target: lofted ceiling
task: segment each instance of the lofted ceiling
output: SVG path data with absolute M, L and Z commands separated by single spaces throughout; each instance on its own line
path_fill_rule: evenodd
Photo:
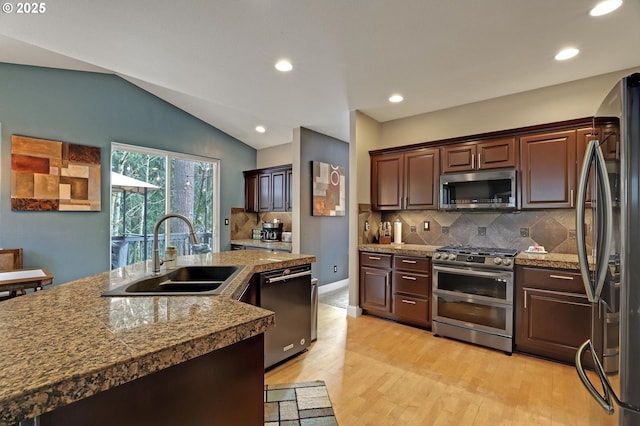
M 292 142 L 292 129 L 301 126 L 347 141 L 349 137 L 349 111 L 357 109 L 382 122 L 639 66 L 640 62 L 640 0 L 626 0 L 619 10 L 597 19 L 587 15 L 597 0 L 189 0 L 182 2 L 159 0 L 114 1 L 54 0 L 45 3 L 46 11 L 41 14 L 0 13 L 0 62 L 5 62 L 116 74 L 257 149 Z M 559 63 L 552 58 L 562 47 L 577 46 L 581 55 Z M 280 73 L 273 68 L 279 58 L 288 58 L 295 67 L 290 73 Z M 400 92 L 406 100 L 399 104 L 388 103 L 389 95 Z M 253 129 L 262 124 L 267 130 L 262 135 Z

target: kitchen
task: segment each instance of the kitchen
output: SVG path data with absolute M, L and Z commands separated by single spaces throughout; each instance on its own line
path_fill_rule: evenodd
M 236 142 L 226 135 L 207 129 L 192 118 L 177 118 L 178 113 L 166 106 L 139 105 L 139 110 L 158 108 L 163 110 L 164 118 L 172 120 L 172 126 L 137 128 L 130 121 L 117 130 L 118 117 L 81 124 L 89 118 L 80 111 L 73 111 L 81 120 L 62 115 L 64 111 L 57 111 L 54 99 L 67 105 L 81 105 L 79 99 L 70 95 L 104 85 L 103 99 L 109 99 L 107 91 L 115 90 L 124 98 L 145 96 L 108 75 L 73 73 L 18 66 L 3 66 L 5 85 L 2 90 L 12 98 L 11 106 L 5 105 L 2 111 L 2 169 L 3 217 L 10 217 L 9 224 L 2 224 L 2 246 L 25 245 L 23 235 L 32 233 L 30 262 L 34 265 L 52 265 L 57 284 L 105 270 L 110 237 L 104 225 L 107 221 L 105 211 L 91 216 L 76 214 L 72 216 L 56 215 L 53 227 L 46 223 L 52 216 L 13 214 L 5 203 L 9 193 L 8 141 L 12 133 L 43 135 L 54 133 L 63 140 L 92 140 L 106 148 L 112 139 L 127 142 L 157 137 L 158 148 L 174 149 L 171 140 L 184 139 L 186 150 L 200 151 L 223 161 L 222 213 L 243 205 L 238 193 L 243 184 L 243 178 L 239 171 L 293 162 L 299 173 L 307 173 L 306 162 L 318 159 L 323 150 L 307 156 L 290 160 L 292 148 L 283 146 L 286 160 L 264 165 L 256 163 L 261 153 L 254 154 L 251 149 Z M 353 147 L 342 148 L 356 151 L 340 157 L 343 165 L 352 165 L 350 172 L 350 205 L 369 204 L 369 151 L 388 147 L 511 128 L 588 116 L 594 112 L 596 103 L 619 77 L 631 73 L 634 68 L 519 95 L 513 95 L 413 118 L 379 123 L 362 113 L 354 112 L 352 116 L 356 132 Z M 323 282 L 333 282 L 333 266 L 338 265 L 338 278 L 357 277 L 357 243 L 348 241 L 348 232 L 355 241 L 362 228 L 354 222 L 356 210 L 354 206 L 350 211 L 352 225 L 347 228 L 335 229 L 339 219 L 310 226 L 303 225 L 310 215 L 301 213 L 299 229 L 293 235 L 301 235 L 303 231 L 318 236 L 325 235 L 333 241 L 343 242 L 335 245 L 349 248 L 349 256 L 328 260 L 319 274 L 328 274 Z M 322 258 L 333 253 L 326 241 L 317 238 L 313 241 L 299 241 L 301 253 L 322 253 Z M 350 285 L 350 313 L 356 313 L 358 305 L 357 286 Z M 215 141 L 219 145 L 203 148 L 202 142 L 190 147 L 185 134 L 201 140 Z M 301 129 L 298 141 L 308 141 L 312 138 L 323 138 L 318 133 Z M 220 223 L 222 248 L 230 241 L 229 230 Z M 79 243 L 57 250 L 70 233 Z M 308 178 L 300 176 L 298 191 L 308 191 Z M 62 123 L 71 123 L 79 129 L 73 131 L 62 129 Z M 24 117 L 33 116 L 37 119 L 27 125 Z M 33 93 L 26 97 L 25 87 L 34 87 Z M 149 117 L 141 113 L 138 119 L 143 124 Z M 39 108 L 28 102 L 29 98 L 38 100 Z M 564 99 L 560 106 L 547 99 Z M 85 235 L 92 235 L 90 241 L 80 244 Z M 588 104 L 578 104 L 586 96 L 591 98 Z M 104 134 L 96 135 L 91 128 L 102 129 Z M 308 205 L 301 201 L 298 209 L 307 209 Z M 69 263 L 74 265 L 74 272 L 67 272 Z M 50 101 L 37 93 L 51 95 Z M 464 117 L 464 127 L 460 127 L 460 117 Z M 126 130 L 135 127 L 134 135 Z M 14 87 L 22 87 L 19 94 Z M 103 198 L 109 193 L 105 187 Z M 104 120 L 110 123 L 106 130 Z

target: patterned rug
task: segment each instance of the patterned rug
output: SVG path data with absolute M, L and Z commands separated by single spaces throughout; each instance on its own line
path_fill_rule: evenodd
M 265 426 L 338 426 L 324 381 L 313 381 L 288 384 L 266 385 L 264 394 Z

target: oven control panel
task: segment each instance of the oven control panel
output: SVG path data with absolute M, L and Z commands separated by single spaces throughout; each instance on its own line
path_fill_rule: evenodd
M 513 269 L 514 263 L 514 259 L 515 254 L 507 253 L 499 253 L 495 254 L 487 253 L 462 253 L 451 250 L 449 251 L 437 251 L 431 256 L 434 263 L 457 265 L 472 267 L 476 266 L 494 269 L 505 269 L 509 270 Z

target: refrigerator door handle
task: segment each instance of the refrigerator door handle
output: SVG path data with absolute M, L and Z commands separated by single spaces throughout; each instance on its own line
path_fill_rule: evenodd
M 590 302 L 596 301 L 599 297 L 602 290 L 608 269 L 609 256 L 611 247 L 612 227 L 613 226 L 611 193 L 604 156 L 597 140 L 591 140 L 587 147 L 581 171 L 577 194 L 576 207 L 576 235 L 579 266 L 583 280 L 586 294 Z M 600 238 L 596 238 L 595 282 L 592 282 L 586 248 L 585 211 L 585 204 L 589 173 L 592 163 L 595 165 L 594 172 L 598 187 L 593 196 L 601 196 L 602 200 L 596 200 L 599 204 L 595 210 L 597 217 L 592 219 L 592 226 L 603 227 L 597 231 Z
M 581 345 L 576 353 L 575 360 L 576 369 L 580 379 L 588 391 L 600 406 L 611 416 L 614 412 L 613 401 L 621 408 L 638 413 L 640 413 L 640 407 L 621 401 L 616 394 L 604 372 L 604 370 L 594 350 L 591 340 L 587 340 Z M 604 395 L 601 395 L 586 375 L 585 369 L 582 363 L 582 357 L 586 351 L 590 351 L 595 367 L 595 371 L 602 385 Z
M 615 395 L 599 361 L 593 348 L 591 340 L 589 339 L 582 344 L 576 353 L 575 360 L 576 370 L 581 381 L 590 394 L 607 414 L 612 415 L 614 412 L 614 407 L 612 397 L 612 393 Z M 582 363 L 582 357 L 587 350 L 591 353 L 596 369 L 596 373 L 602 385 L 604 395 L 601 395 L 586 375 L 585 369 Z

